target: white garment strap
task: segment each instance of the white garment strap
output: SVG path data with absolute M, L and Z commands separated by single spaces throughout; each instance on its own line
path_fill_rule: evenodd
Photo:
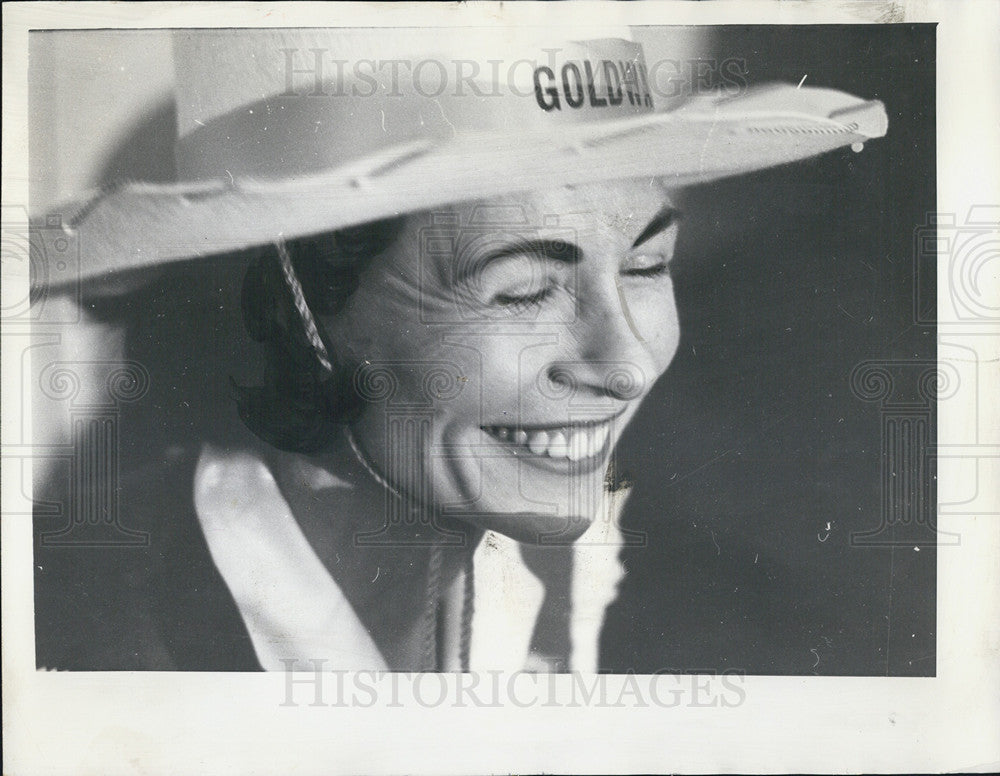
M 384 670 L 388 666 L 368 632 L 304 536 L 265 463 L 248 453 L 227 454 L 205 445 L 194 478 L 194 505 L 213 559 L 230 590 L 249 633 L 259 662 L 265 670 L 287 670 L 283 660 L 296 659 L 301 670 L 312 670 L 312 660 L 324 660 L 323 670 Z
M 248 453 L 227 453 L 205 445 L 193 479 L 195 508 L 213 559 L 233 596 L 264 670 L 287 670 L 284 660 L 293 659 L 304 670 L 311 670 L 313 659 L 323 660 L 323 670 L 385 670 L 385 661 L 358 616 L 307 541 L 265 462 Z M 544 596 L 544 587 L 523 562 L 517 542 L 489 531 L 474 554 L 474 609 L 469 664 L 470 670 L 544 670 L 544 666 L 532 665 L 530 651 L 532 636 Z M 598 642 L 606 608 L 614 598 L 623 572 L 618 556 L 623 541 L 617 519 L 626 494 L 612 495 L 593 524 L 576 544 L 552 550 L 572 554 L 570 637 L 571 641 L 570 669 L 593 673 L 598 667 Z M 456 622 L 460 613 L 461 577 L 446 597 L 450 601 L 443 666 L 447 670 L 459 670 Z
M 547 665 L 531 652 L 531 642 L 545 593 L 544 585 L 523 562 L 518 542 L 488 531 L 474 554 L 475 587 L 470 670 L 546 671 Z M 620 491 L 605 496 L 597 516 L 585 533 L 573 544 L 546 548 L 547 553 L 573 555 L 570 563 L 554 563 L 556 567 L 568 569 L 570 574 L 569 652 L 567 669 L 587 673 L 595 673 L 599 665 L 599 640 L 607 607 L 615 598 L 625 571 L 619 559 L 623 539 L 618 520 L 629 492 Z

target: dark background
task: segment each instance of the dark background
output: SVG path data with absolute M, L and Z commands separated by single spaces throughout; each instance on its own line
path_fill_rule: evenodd
M 677 358 L 646 402 L 619 447 L 619 459 L 636 483 L 622 525 L 645 536 L 646 547 L 625 550 L 626 578 L 602 635 L 602 666 L 609 671 L 743 671 L 756 674 L 935 675 L 936 551 L 925 544 L 918 549 L 903 525 L 882 533 L 897 547 L 851 546 L 851 535 L 878 529 L 881 523 L 881 406 L 851 393 L 851 370 L 863 360 L 935 360 L 935 326 L 915 323 L 913 234 L 935 207 L 935 34 L 933 25 L 874 26 L 724 27 L 718 29 L 715 51 L 745 60 L 749 84 L 776 80 L 832 87 L 886 103 L 889 133 L 857 153 L 847 149 L 801 163 L 691 190 L 683 197 L 684 220 L 675 281 L 684 337 Z M 933 301 L 934 291 L 922 277 L 921 299 Z

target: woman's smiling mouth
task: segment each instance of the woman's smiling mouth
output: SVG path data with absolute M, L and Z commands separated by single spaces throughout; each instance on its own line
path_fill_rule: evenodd
M 498 441 L 511 445 L 522 454 L 529 457 L 560 459 L 574 462 L 601 458 L 606 451 L 611 433 L 613 417 L 599 421 L 555 426 L 536 427 L 528 426 L 485 426 L 481 429 Z

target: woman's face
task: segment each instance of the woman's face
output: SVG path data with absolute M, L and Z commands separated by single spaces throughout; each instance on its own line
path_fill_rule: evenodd
M 367 402 L 352 431 L 366 456 L 397 489 L 454 517 L 527 541 L 577 538 L 595 516 L 613 447 L 649 389 L 670 363 L 678 345 L 679 330 L 669 266 L 676 239 L 676 218 L 664 188 L 646 179 L 561 188 L 458 205 L 409 217 L 392 247 L 369 265 L 344 310 L 323 321 L 342 361 L 359 365 L 356 384 Z

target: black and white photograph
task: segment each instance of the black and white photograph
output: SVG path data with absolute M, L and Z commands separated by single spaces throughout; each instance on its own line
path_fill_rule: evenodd
M 554 708 L 622 709 L 668 720 L 701 708 L 744 721 L 780 695 L 844 680 L 925 697 L 951 675 L 941 632 L 955 629 L 953 558 L 995 552 L 1000 434 L 994 407 L 1000 204 L 979 198 L 959 211 L 941 201 L 954 169 L 940 139 L 955 117 L 941 108 L 953 87 L 938 22 L 897 3 L 848 24 L 759 22 L 684 14 L 625 12 L 630 3 L 437 4 L 438 24 L 391 4 L 356 4 L 384 14 L 320 23 L 266 4 L 248 5 L 243 23 L 146 21 L 30 24 L 24 31 L 24 200 L 4 197 L 4 273 L 24 283 L 4 292 L 4 536 L 17 520 L 28 673 L 41 682 L 146 687 L 147 704 L 189 681 L 208 705 L 227 700 L 213 689 L 272 673 L 261 714 L 322 716 L 318 707 L 393 710 L 401 691 L 417 710 Z M 626 756 L 578 765 L 568 759 L 417 762 L 280 754 L 302 772 L 489 772 L 690 769 L 689 761 Z M 765 766 L 734 753 L 705 753 L 697 771 L 857 768 L 855 755 L 811 754 Z M 111 773 L 138 766 L 176 771 L 161 754 L 103 733 L 86 755 Z M 998 752 L 996 704 L 968 730 L 968 752 Z M 900 709 L 877 717 L 897 747 L 921 726 Z M 978 621 L 996 614 L 996 569 L 979 592 Z M 996 625 L 991 638 L 978 690 L 996 689 Z M 200 772 L 237 772 L 220 751 L 200 755 Z M 978 175 L 988 181 L 998 143 L 987 138 Z M 888 772 L 892 757 L 861 766 Z M 996 107 L 995 81 L 982 99 Z

